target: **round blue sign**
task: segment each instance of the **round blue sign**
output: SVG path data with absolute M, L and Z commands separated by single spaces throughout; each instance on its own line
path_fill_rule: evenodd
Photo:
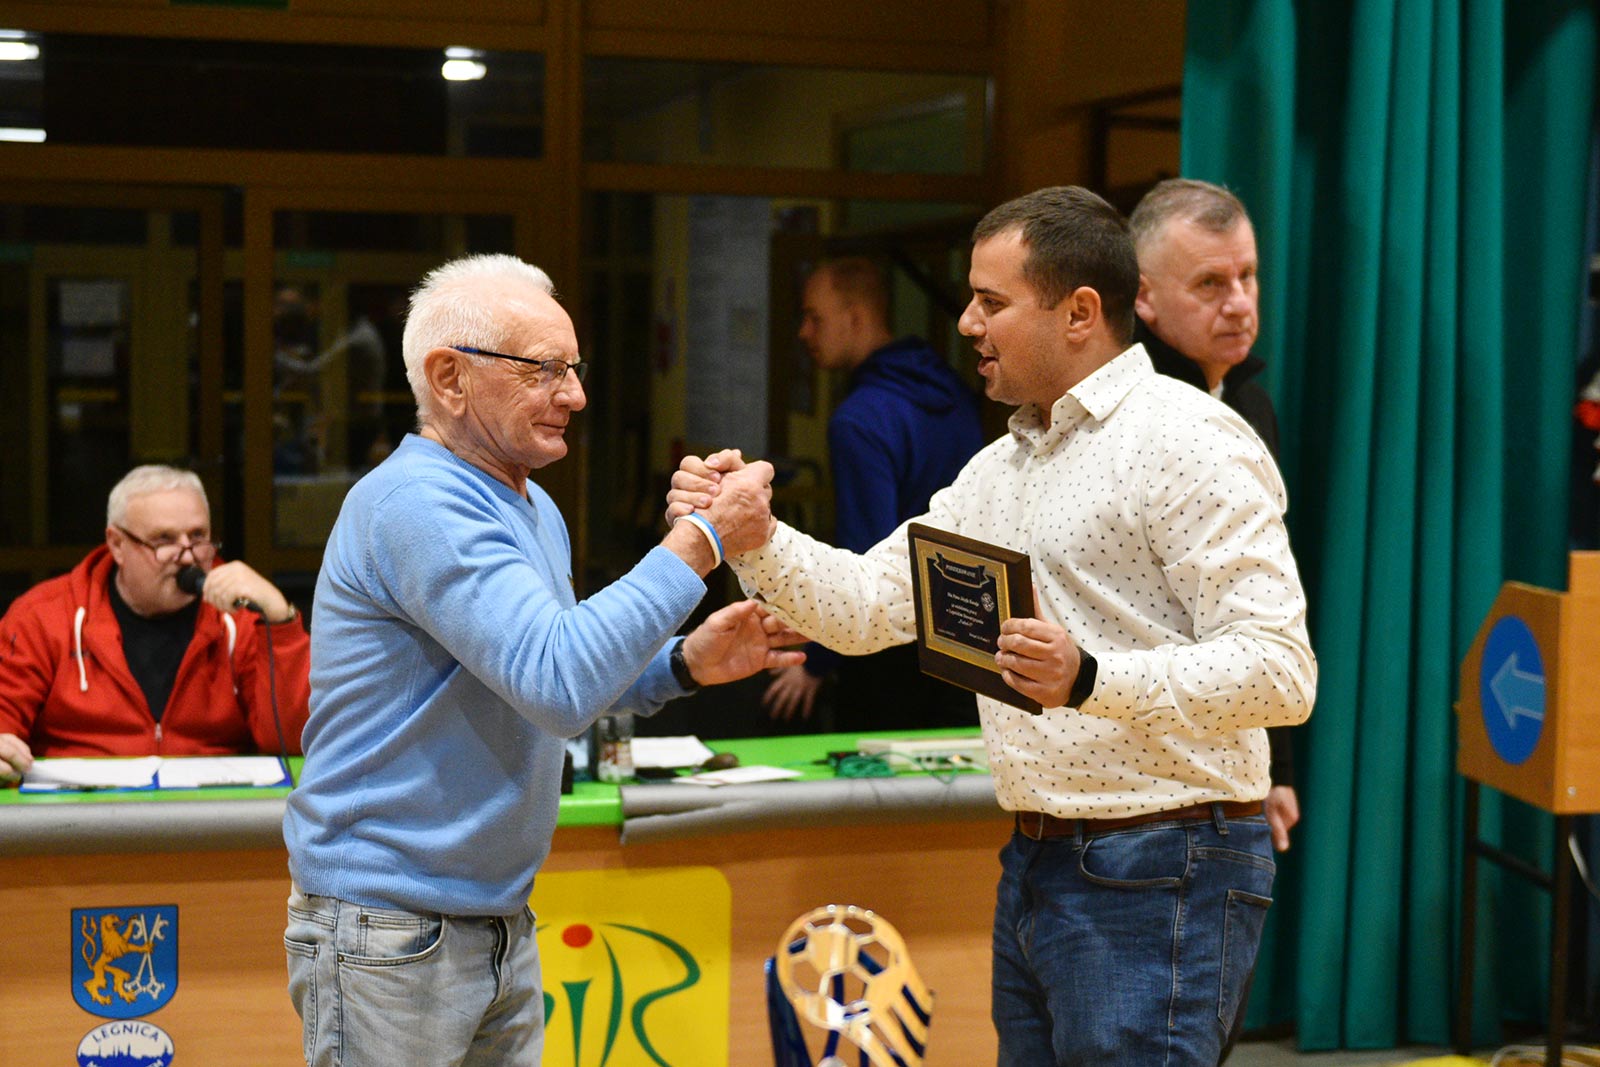
M 1541 736 L 1545 712 L 1545 674 L 1541 656 L 1532 631 L 1519 617 L 1509 615 L 1500 619 L 1492 628 L 1484 647 L 1479 680 L 1480 699 L 1484 724 L 1494 751 L 1510 765 L 1521 764 L 1531 756 Z

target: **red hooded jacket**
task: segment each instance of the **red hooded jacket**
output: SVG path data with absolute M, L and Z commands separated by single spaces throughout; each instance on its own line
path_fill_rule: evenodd
M 38 757 L 88 756 L 201 755 L 258 751 L 276 753 L 279 746 L 270 700 L 266 624 L 253 612 L 223 613 L 203 601 L 197 612 L 194 635 L 182 660 L 160 725 L 153 719 L 145 696 L 128 665 L 107 589 L 115 562 L 102 544 L 69 573 L 37 585 L 15 601 L 0 622 L 0 732 L 17 734 Z M 299 616 L 272 627 L 279 712 L 288 753 L 298 754 L 308 711 L 309 638 Z

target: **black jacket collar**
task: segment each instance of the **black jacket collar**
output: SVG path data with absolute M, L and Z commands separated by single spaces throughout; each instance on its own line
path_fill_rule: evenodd
M 1142 320 L 1136 318 L 1133 340 L 1144 345 L 1157 371 L 1172 377 L 1188 382 L 1198 388 L 1209 391 L 1208 383 L 1200 366 L 1154 334 Z M 1245 360 L 1228 371 L 1223 380 L 1224 394 L 1255 377 L 1265 368 L 1265 362 L 1251 354 Z

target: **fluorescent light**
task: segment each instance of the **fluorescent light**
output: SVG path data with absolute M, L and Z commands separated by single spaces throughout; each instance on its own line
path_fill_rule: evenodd
M 479 57 L 481 53 L 476 49 L 458 46 L 454 46 L 445 48 L 445 54 L 448 59 L 474 59 Z
M 454 81 L 473 81 L 483 79 L 487 72 L 486 65 L 478 61 L 467 59 L 448 59 L 442 64 L 441 75 L 445 80 Z
M 0 127 L 0 141 L 32 143 L 43 143 L 46 139 L 46 130 L 39 128 L 28 128 Z
M 30 61 L 35 60 L 39 57 L 40 49 L 38 45 L 29 42 L 17 40 L 0 40 L 0 61 Z

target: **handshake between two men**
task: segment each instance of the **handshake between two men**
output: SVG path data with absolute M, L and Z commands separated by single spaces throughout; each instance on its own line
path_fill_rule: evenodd
M 706 542 L 722 541 L 715 549 L 719 558 L 737 556 L 766 544 L 777 525 L 770 515 L 770 483 L 774 469 L 764 461 L 746 463 L 738 450 L 726 450 L 704 457 L 686 457 L 674 473 L 665 516 L 674 533 L 689 534 L 691 525 L 702 528 Z M 1035 618 L 1015 614 L 1001 623 L 995 660 L 1004 683 L 1047 708 L 1065 706 L 1078 684 L 1080 673 L 1092 680 L 1090 661 L 1060 624 L 1043 616 L 1035 599 Z M 781 624 L 761 610 L 773 632 Z M 871 642 L 881 649 L 892 640 L 880 638 Z M 787 666 L 775 657 L 768 660 L 768 667 Z M 807 633 L 808 639 L 825 639 L 827 634 Z
M 704 504 L 699 512 L 687 504 L 670 506 L 668 513 L 669 532 L 662 543 L 704 578 L 726 559 L 765 545 L 777 525 L 771 513 L 771 483 L 775 470 L 765 460 L 745 465 L 737 449 L 717 453 L 715 461 L 727 468 L 738 466 L 718 487 L 715 500 L 701 493 Z M 683 661 L 696 686 L 706 686 L 739 680 L 765 669 L 779 669 L 804 662 L 804 652 L 783 650 L 806 639 L 748 598 L 717 610 L 685 638 L 682 649 Z M 685 467 L 722 477 L 698 460 L 684 460 Z

